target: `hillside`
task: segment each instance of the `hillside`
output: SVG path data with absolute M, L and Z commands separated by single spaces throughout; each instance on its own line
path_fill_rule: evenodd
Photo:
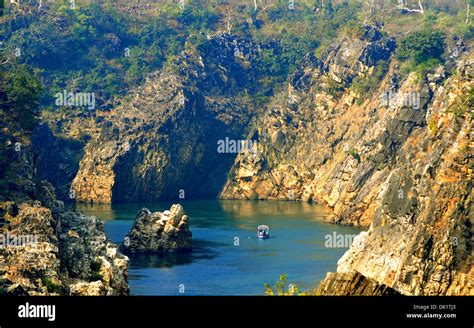
M 2 290 L 19 294 L 127 294 L 127 261 L 108 240 L 99 221 L 70 210 L 61 202 L 112 203 L 214 198 L 242 200 L 314 202 L 326 206 L 330 223 L 368 227 L 339 261 L 337 272 L 329 274 L 314 293 L 329 295 L 470 295 L 474 294 L 472 210 L 473 153 L 472 120 L 474 115 L 471 1 L 419 1 L 400 7 L 396 1 L 297 1 L 263 1 L 205 1 L 90 4 L 78 1 L 74 9 L 66 2 L 11 3 L 2 21 L 1 115 L 0 192 L 4 231 L 39 230 L 45 244 L 39 257 L 25 260 L 19 274 L 12 264 L 23 255 L 10 249 L 0 254 L 10 264 L 3 274 Z M 75 238 L 88 242 L 101 241 L 96 247 L 84 248 Z M 43 256 L 51 260 L 45 268 L 28 270 L 41 263 Z M 77 254 L 85 254 L 85 261 L 78 261 Z M 100 273 L 100 285 L 93 283 Z

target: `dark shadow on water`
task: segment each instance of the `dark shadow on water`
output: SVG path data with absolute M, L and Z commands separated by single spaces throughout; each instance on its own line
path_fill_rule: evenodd
M 216 247 L 220 247 L 224 244 L 220 243 L 196 239 L 192 241 L 192 251 L 187 253 L 154 254 L 129 254 L 130 262 L 130 269 L 157 268 L 170 268 L 174 266 L 191 264 L 196 261 L 203 260 L 209 260 L 213 259 L 219 255 L 219 252 L 215 251 Z

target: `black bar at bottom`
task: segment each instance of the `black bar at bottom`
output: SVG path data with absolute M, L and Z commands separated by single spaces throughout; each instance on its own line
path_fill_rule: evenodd
M 138 327 L 142 325 L 153 327 L 168 326 L 176 324 L 180 326 L 186 323 L 204 325 L 215 323 L 222 325 L 262 325 L 267 326 L 273 324 L 296 326 L 299 324 L 314 327 L 327 326 L 331 328 L 347 325 L 367 327 L 379 327 L 399 325 L 401 327 L 474 327 L 474 297 L 305 297 L 195 297 L 191 296 L 173 297 L 144 297 L 133 296 L 129 297 L 0 297 L 0 328 L 21 327 L 69 327 L 73 326 L 91 327 L 102 326 L 106 327 L 123 326 Z M 40 307 L 44 305 L 55 305 L 53 319 L 52 307 Z

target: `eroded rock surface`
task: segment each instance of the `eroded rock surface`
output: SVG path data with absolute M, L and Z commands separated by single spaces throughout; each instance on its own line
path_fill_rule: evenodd
M 0 294 L 25 295 L 127 295 L 129 290 L 127 281 L 128 269 L 128 258 L 117 251 L 117 246 L 110 242 L 106 236 L 101 221 L 94 217 L 85 217 L 79 213 L 66 211 L 58 206 L 54 211 L 45 207 L 38 201 L 31 201 L 20 204 L 18 213 L 14 216 L 6 214 L 7 225 L 1 232 L 5 238 L 10 238 L 11 242 L 0 247 Z M 11 238 L 18 238 L 15 244 Z
M 472 112 L 454 116 L 453 111 L 460 101 L 473 88 L 474 66 L 472 59 L 462 59 L 453 76 L 434 90 L 433 101 L 427 106 L 426 120 L 433 123 L 426 127 L 416 127 L 401 148 L 397 160 L 397 164 L 383 182 L 376 198 L 372 223 L 368 231 L 360 234 L 352 246 L 338 262 L 337 273 L 328 275 L 318 290 L 318 294 L 352 294 L 347 288 L 347 275 L 356 274 L 404 295 L 474 295 L 473 208 L 472 202 L 473 166 L 473 134 Z
M 257 119 L 251 138 L 258 141 L 253 150 L 239 154 L 221 194 L 223 199 L 268 199 L 312 201 L 324 204 L 332 210 L 329 221 L 342 224 L 370 226 L 369 232 L 360 234 L 358 246 L 353 246 L 338 263 L 337 273 L 328 275 L 316 293 L 331 295 L 373 295 L 396 293 L 407 295 L 470 295 L 474 294 L 473 258 L 472 169 L 473 165 L 472 110 L 473 66 L 472 56 L 460 41 L 455 54 L 445 63 L 422 77 L 414 73 L 403 75 L 392 55 L 393 48 L 391 40 L 370 32 L 369 26 L 365 40 L 352 42 L 344 38 L 319 59 L 308 55 L 305 64 L 290 78 L 287 93 L 274 97 L 265 114 Z M 358 95 L 351 86 L 358 75 L 371 76 L 380 60 L 387 61 L 386 72 L 370 94 Z
M 189 219 L 181 205 L 175 203 L 169 211 L 151 213 L 148 209 L 144 208 L 138 213 L 131 230 L 125 238 L 121 248 L 124 252 L 135 253 L 163 253 L 186 252 L 191 250 L 192 233 L 189 229 Z
M 1 155 L 7 159 L 7 165 L 3 169 L 1 178 L 8 182 L 0 191 L 0 295 L 127 295 L 129 291 L 127 282 L 128 268 L 128 258 L 117 251 L 117 246 L 110 242 L 104 232 L 102 222 L 94 217 L 87 217 L 65 208 L 64 203 L 56 198 L 55 190 L 49 182 L 39 180 L 36 174 L 36 152 L 48 150 L 32 147 L 28 131 L 22 130 L 13 120 L 1 119 L 0 139 L 6 146 L 1 148 Z
M 181 56 L 179 66 L 175 71 L 164 70 L 151 75 L 143 86 L 131 92 L 128 98 L 103 121 L 100 134 L 87 145 L 77 174 L 72 184 L 76 199 L 82 202 L 107 203 L 125 201 L 148 201 L 177 198 L 184 191 L 186 199 L 200 197 L 215 197 L 220 191 L 236 155 L 217 153 L 217 141 L 227 138 L 240 140 L 253 114 L 251 99 L 246 96 L 247 90 L 255 87 L 251 59 L 236 56 L 234 50 L 236 46 L 248 55 L 258 48 L 247 40 L 239 41 L 226 34 L 219 34 L 209 39 L 203 57 L 190 49 Z
M 408 108 L 401 105 L 383 109 L 379 102 L 379 95 L 393 87 L 393 80 L 396 76 L 395 67 L 391 67 L 380 87 L 380 91 L 362 102 L 361 96 L 350 92 L 340 92 L 335 90 L 349 87 L 353 79 L 359 76 L 370 76 L 380 61 L 388 61 L 395 47 L 394 40 L 384 37 L 375 29 L 367 26 L 367 34 L 364 40 L 343 39 L 320 58 L 309 55 L 301 68 L 290 78 L 287 94 L 275 98 L 266 112 L 255 125 L 253 138 L 258 140 L 257 151 L 239 154 L 232 170 L 232 175 L 224 187 L 220 197 L 227 199 L 271 199 L 313 201 L 327 204 L 334 212 L 333 221 L 346 224 L 369 225 L 373 209 L 373 203 L 380 185 L 386 177 L 395 158 L 397 150 L 414 127 L 423 125 L 424 119 L 423 109 L 429 96 L 427 88 L 414 82 L 413 78 L 408 79 L 391 92 L 401 93 L 417 88 L 422 94 L 421 109 Z

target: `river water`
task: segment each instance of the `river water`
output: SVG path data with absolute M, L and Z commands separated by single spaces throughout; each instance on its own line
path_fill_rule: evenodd
M 316 287 L 321 279 L 330 271 L 335 271 L 337 261 L 348 248 L 335 248 L 325 247 L 326 235 L 343 234 L 358 234 L 362 229 L 330 224 L 323 221 L 327 214 L 322 206 L 306 203 L 270 201 L 263 202 L 243 201 L 198 200 L 194 201 L 180 201 L 190 219 L 190 228 L 193 234 L 193 250 L 190 254 L 161 255 L 130 255 L 129 281 L 131 295 L 263 295 L 265 283 L 273 284 L 282 274 L 286 274 L 288 282 L 297 286 L 301 290 L 308 290 Z M 79 209 L 87 215 L 94 215 L 105 221 L 105 230 L 111 240 L 116 243 L 120 243 L 131 228 L 137 212 L 145 206 L 152 211 L 162 211 L 170 208 L 171 202 L 137 203 L 106 205 L 79 205 Z M 256 227 L 261 224 L 270 226 L 270 238 L 262 241 L 256 237 Z

